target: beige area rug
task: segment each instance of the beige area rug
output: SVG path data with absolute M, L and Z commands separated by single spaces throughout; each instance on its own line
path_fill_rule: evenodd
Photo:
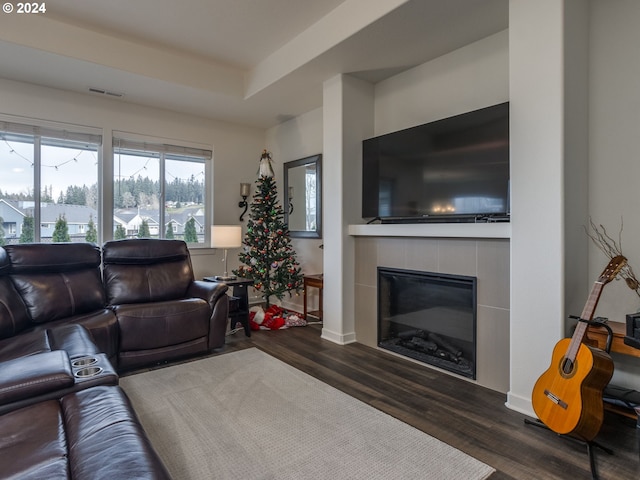
M 120 384 L 129 396 L 155 448 L 176 480 L 246 479 L 289 479 L 293 480 L 386 479 L 472 480 L 488 478 L 494 469 L 456 449 L 256 349 L 252 348 L 121 378 Z

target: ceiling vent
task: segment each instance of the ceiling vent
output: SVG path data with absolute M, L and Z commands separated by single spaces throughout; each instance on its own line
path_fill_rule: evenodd
M 88 90 L 92 93 L 120 98 L 124 96 L 124 94 L 110 91 L 98 88 L 91 87 L 90 86 Z

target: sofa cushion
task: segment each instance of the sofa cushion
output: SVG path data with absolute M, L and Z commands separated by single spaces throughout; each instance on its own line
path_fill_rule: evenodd
M 130 478 L 151 480 L 171 478 L 151 445 L 127 397 L 119 387 L 98 386 L 64 396 L 59 400 L 44 401 L 0 416 L 0 429 L 3 433 L 2 447 L 0 451 L 0 478 L 36 479 L 55 478 L 106 480 Z
M 104 281 L 108 303 L 112 305 L 151 302 L 183 298 L 194 279 L 189 252 L 184 241 L 175 240 L 128 239 L 105 242 L 103 247 Z
M 4 247 L 11 264 L 11 273 L 48 273 L 63 272 L 99 268 L 101 259 L 101 253 L 99 247 L 90 243 L 57 243 L 51 244 L 33 243 L 31 244 L 22 244 L 8 245 Z
M 21 401 L 74 386 L 75 381 L 69 358 L 66 352 L 62 350 L 55 350 L 1 362 L 0 375 L 0 405 Z
M 103 247 L 103 261 L 105 265 L 147 265 L 160 264 L 168 262 L 188 260 L 190 257 L 188 248 L 185 242 L 181 240 L 135 239 L 106 241 Z
M 0 339 L 14 336 L 29 327 L 31 323 L 25 304 L 8 276 L 0 276 Z
M 208 303 L 200 298 L 185 299 L 145 304 L 127 304 L 115 306 L 114 310 L 117 316 L 120 329 L 120 351 L 144 350 L 175 345 L 208 336 L 211 312 Z
M 11 263 L 10 275 L 28 310 L 32 321 L 36 323 L 47 322 L 104 308 L 106 302 L 99 269 L 101 256 L 99 247 L 88 243 L 58 243 L 54 244 L 31 244 L 11 245 L 4 247 Z
M 184 298 L 191 281 L 191 272 L 185 261 L 171 262 L 159 265 L 115 265 L 105 266 L 104 275 L 104 280 L 107 296 L 107 300 L 110 305 L 151 302 Z
M 7 254 L 5 249 L 1 247 L 0 248 L 0 276 L 8 274 L 10 270 L 11 264 L 9 260 L 8 254 Z
M 112 480 L 117 479 L 169 479 L 170 476 L 151 445 L 124 391 L 117 387 L 104 387 L 92 388 L 63 397 L 60 402 L 65 420 L 69 451 L 69 461 L 71 468 L 71 478 L 78 479 Z
M 92 312 L 69 317 L 56 321 L 38 325 L 32 328 L 33 331 L 47 329 L 57 348 L 73 351 L 78 349 L 73 346 L 77 342 L 64 334 L 64 327 L 75 325 L 84 327 L 89 333 L 89 337 L 93 344 L 97 347 L 97 351 L 105 353 L 112 362 L 117 358 L 118 345 L 119 339 L 119 329 L 117 320 L 114 312 L 110 309 L 106 308 Z M 71 345 L 66 344 L 69 341 L 73 341 Z
M 8 338 L 0 341 L 0 362 L 38 353 L 47 352 L 55 350 L 65 350 L 70 358 L 99 353 L 88 331 L 82 326 L 75 324 L 70 324 L 48 329 L 41 329 L 25 332 L 12 338 Z
M 59 479 L 70 478 L 67 457 L 67 445 L 65 436 L 64 421 L 58 401 L 51 400 L 20 409 L 0 416 L 0 431 L 2 431 L 2 447 L 0 451 L 0 478 L 18 478 L 22 480 Z
M 12 281 L 20 293 L 34 323 L 44 323 L 104 308 L 106 302 L 98 269 L 64 273 L 26 274 L 12 274 Z

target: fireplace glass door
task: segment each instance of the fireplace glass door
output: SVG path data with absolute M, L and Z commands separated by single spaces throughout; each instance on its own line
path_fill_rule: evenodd
M 380 347 L 411 358 L 455 373 L 470 378 L 476 379 L 476 278 L 472 277 L 378 267 L 378 343 Z

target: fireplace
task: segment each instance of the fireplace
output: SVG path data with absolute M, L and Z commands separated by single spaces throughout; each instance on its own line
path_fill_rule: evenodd
M 476 379 L 476 278 L 474 277 L 378 267 L 378 345 L 382 348 L 472 379 Z

